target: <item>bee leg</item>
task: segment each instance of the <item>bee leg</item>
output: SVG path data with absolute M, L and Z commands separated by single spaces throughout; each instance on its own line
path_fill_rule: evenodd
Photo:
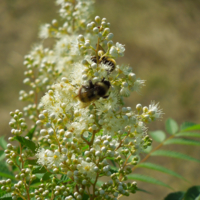
M 103 96 L 104 99 L 108 98 L 109 96 L 108 94 L 107 96 Z

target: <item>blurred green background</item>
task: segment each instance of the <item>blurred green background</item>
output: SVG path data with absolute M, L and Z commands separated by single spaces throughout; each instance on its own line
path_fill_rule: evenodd
M 155 122 L 151 124 L 149 130 L 164 129 L 164 123 L 167 118 L 171 117 L 175 119 L 179 124 L 185 121 L 200 123 L 200 13 L 200 0 L 142 0 L 97 0 L 95 6 L 95 15 L 102 17 L 106 17 L 111 24 L 111 32 L 115 34 L 114 42 L 119 42 L 125 45 L 126 49 L 125 56 L 116 62 L 121 63 L 130 64 L 137 76 L 146 81 L 146 86 L 141 90 L 141 94 L 133 93 L 126 101 L 127 105 L 134 108 L 137 103 L 144 105 L 148 105 L 153 100 L 159 103 L 165 114 L 162 121 Z M 43 23 L 49 23 L 53 19 L 58 17 L 58 9 L 53 0 L 0 0 L 0 39 L 0 108 L 1 112 L 0 119 L 1 135 L 9 135 L 10 131 L 8 124 L 10 119 L 9 112 L 24 107 L 22 103 L 18 101 L 18 91 L 26 87 L 22 84 L 23 78 L 23 73 L 25 69 L 23 65 L 23 58 L 30 50 L 32 45 L 38 42 L 38 32 L 39 26 Z M 144 174 L 152 176 L 164 181 L 177 190 L 185 190 L 191 185 L 200 184 L 200 180 L 199 165 L 195 163 L 163 158 L 155 158 L 148 160 L 165 166 L 180 173 L 188 179 L 190 183 L 185 182 L 166 175 L 148 170 L 139 170 Z M 170 190 L 159 186 L 146 184 L 138 182 L 139 187 L 152 192 L 152 195 L 139 192 L 131 197 L 121 199 L 133 199 L 142 200 L 147 197 L 149 200 L 162 199 Z M 172 146 L 171 150 L 176 150 L 194 157 L 200 159 L 199 148 L 194 148 L 182 146 Z

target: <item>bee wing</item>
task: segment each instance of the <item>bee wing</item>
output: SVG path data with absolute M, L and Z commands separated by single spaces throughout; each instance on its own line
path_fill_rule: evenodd
M 101 45 L 99 43 L 98 50 L 102 50 L 105 54 L 105 51 Z

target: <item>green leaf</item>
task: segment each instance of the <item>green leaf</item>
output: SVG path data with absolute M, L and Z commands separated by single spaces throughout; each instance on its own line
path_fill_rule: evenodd
M 5 178 L 11 178 L 9 179 L 15 180 L 15 178 L 13 172 L 9 170 L 8 166 L 4 163 L 6 162 L 1 161 L 3 162 L 0 162 L 0 176 L 1 178 L 0 179 Z
M 46 167 L 37 166 L 39 167 L 35 167 L 35 168 L 32 172 L 33 174 L 40 173 L 46 173 L 48 171 L 44 168 Z
M 38 173 L 34 175 L 40 180 L 42 177 L 43 179 L 44 173 Z
M 181 124 L 180 129 L 181 131 L 193 126 L 197 124 L 196 123 L 190 122 L 183 122 L 185 123 Z
M 164 142 L 165 145 L 172 144 L 176 144 L 187 145 L 200 146 L 200 142 L 198 141 L 188 139 L 180 138 L 173 138 L 175 139 L 171 139 Z
M 170 118 L 168 119 L 167 119 L 165 124 L 166 130 L 169 134 L 173 134 L 172 135 L 176 133 L 179 129 L 177 122 L 171 118 Z
M 9 193 L 0 189 L 0 200 L 12 200 L 12 198 L 11 193 Z
M 84 193 L 82 200 L 89 200 L 89 195 L 85 194 Z
M 137 167 L 147 168 L 150 169 L 162 172 L 176 177 L 182 179 L 186 181 L 186 179 L 180 175 L 173 171 L 159 165 L 157 165 L 152 163 L 144 162 L 146 163 L 141 163 L 136 166 Z
M 147 154 L 151 152 L 152 150 L 152 146 L 148 146 L 147 148 L 142 151 Z
M 45 181 L 46 181 L 50 179 L 52 177 L 49 177 L 53 174 L 49 172 L 46 172 L 43 176 L 42 178 L 44 182 Z
M 185 193 L 181 191 L 177 192 L 176 192 L 168 194 L 164 199 L 165 200 L 183 200 L 184 195 Z
M 7 147 L 7 143 L 4 138 L 4 136 L 0 137 L 0 146 L 5 150 Z
M 70 178 L 66 175 L 62 175 L 62 176 L 59 182 L 60 183 L 62 184 L 72 180 L 71 178 Z
M 181 159 L 193 161 L 198 162 L 200 163 L 200 160 L 194 158 L 184 154 L 182 154 L 178 152 L 163 150 L 158 150 L 154 152 L 150 155 L 155 156 L 164 156 L 176 158 Z
M 26 136 L 28 136 L 30 140 L 32 139 L 37 126 L 35 125 L 27 134 Z
M 200 129 L 200 124 L 196 124 L 196 125 L 191 126 L 181 131 L 199 131 Z
M 185 194 L 185 196 L 184 200 L 198 200 L 200 196 L 200 186 L 194 186 L 190 188 L 189 188 Z
M 33 180 L 30 185 L 31 185 L 32 188 L 35 187 L 39 186 L 41 183 L 40 178 L 36 177 L 37 178 Z
M 15 136 L 15 139 L 21 143 L 23 145 L 28 148 L 33 152 L 36 153 L 36 148 L 37 148 L 35 143 L 33 141 L 23 138 L 25 137 L 19 136 Z
M 164 133 L 162 130 L 158 130 L 156 131 L 150 132 L 149 134 L 151 135 L 152 139 L 160 143 L 164 141 L 166 137 L 165 131 Z
M 0 200 L 12 200 L 12 197 L 10 193 L 8 194 L 3 195 L 5 196 L 0 197 Z M 10 195 L 9 196 L 9 194 L 10 194 Z
M 0 188 L 0 199 L 5 195 L 8 193 Z
M 26 162 L 27 163 L 31 165 L 38 165 L 37 160 L 38 159 L 27 159 Z
M 114 174 L 112 173 L 117 173 L 118 172 L 118 168 L 113 166 L 111 166 L 110 169 L 111 173 Z
M 110 160 L 114 167 L 117 167 L 115 161 L 113 160 L 115 159 L 111 157 L 107 157 L 108 160 Z
M 128 175 L 128 178 L 133 180 L 137 180 L 149 183 L 158 185 L 166 187 L 172 189 L 170 186 L 164 183 L 163 182 L 151 177 L 145 175 L 137 174 L 130 174 L 132 175 Z
M 4 160 L 5 156 L 4 150 L 0 150 L 0 161 Z
M 99 188 L 100 187 L 102 186 L 104 182 L 103 181 L 99 181 L 99 179 L 96 184 Z
M 177 133 L 176 136 L 177 137 L 182 136 L 180 137 L 185 137 L 183 136 L 188 137 L 200 137 L 200 133 L 196 132 L 179 132 L 181 133 Z
M 137 191 L 146 192 L 144 193 L 152 194 L 152 193 L 146 190 L 140 188 L 136 188 Z
M 86 149 L 89 149 L 89 145 L 87 145 L 83 147 L 82 150 L 84 153 Z

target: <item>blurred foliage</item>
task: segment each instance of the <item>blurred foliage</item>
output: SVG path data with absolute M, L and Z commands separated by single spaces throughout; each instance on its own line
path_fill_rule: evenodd
M 115 35 L 114 40 L 126 45 L 126 49 L 125 56 L 118 63 L 126 63 L 133 67 L 134 71 L 138 77 L 146 80 L 146 87 L 142 89 L 141 94 L 134 93 L 126 102 L 129 106 L 139 103 L 147 104 L 152 100 L 159 102 L 165 114 L 163 121 L 169 117 L 174 118 L 179 124 L 185 121 L 191 121 L 199 123 L 200 119 L 200 106 L 199 102 L 200 96 L 199 88 L 200 64 L 200 0 L 195 0 L 191 1 L 187 0 L 170 0 L 166 1 L 162 0 L 134 0 L 130 1 L 126 0 L 96 0 L 96 15 L 106 17 L 111 24 L 111 30 Z M 1 131 L 0 135 L 9 135 L 10 130 L 8 123 L 10 119 L 9 112 L 18 108 L 20 109 L 22 104 L 18 100 L 18 91 L 26 86 L 22 85 L 24 67 L 23 66 L 23 58 L 37 41 L 39 25 L 43 23 L 49 22 L 58 15 L 54 0 L 36 0 L 32 1 L 20 0 L 2 0 L 0 4 L 0 67 L 1 71 L 0 76 L 0 103 L 1 109 L 0 121 Z M 158 164 L 166 165 L 170 168 L 178 168 L 181 174 L 186 174 L 185 177 L 197 185 L 198 179 L 197 174 L 199 165 L 189 164 L 175 160 L 171 163 L 166 162 L 165 159 L 158 159 Z M 148 200 L 160 199 L 170 191 L 160 188 L 158 192 L 158 187 L 153 186 L 147 189 L 156 195 L 148 196 Z M 160 179 L 165 179 L 169 185 L 184 191 L 189 186 L 185 183 L 179 183 L 172 178 L 164 175 L 160 175 Z M 188 148 L 182 149 L 194 157 L 199 158 L 199 154 L 197 148 Z M 157 122 L 149 130 L 164 129 L 164 122 Z M 147 194 L 139 192 L 134 197 L 138 200 L 145 199 Z M 183 150 L 175 145 L 174 145 L 174 149 Z M 142 188 L 149 187 L 143 183 Z M 151 176 L 155 175 L 151 171 Z

